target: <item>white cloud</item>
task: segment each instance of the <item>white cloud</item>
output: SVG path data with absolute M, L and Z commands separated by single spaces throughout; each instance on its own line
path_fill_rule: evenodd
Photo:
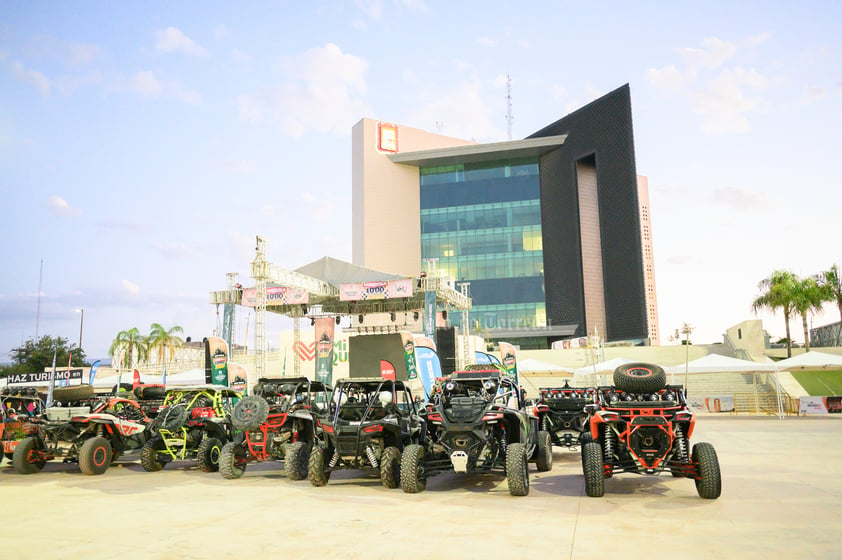
M 409 120 L 419 128 L 432 130 L 439 128 L 437 123 L 441 123 L 441 132 L 449 136 L 464 138 L 502 140 L 507 134 L 493 125 L 494 120 L 489 117 L 491 111 L 484 100 L 482 88 L 478 78 L 471 81 L 464 82 L 449 90 L 424 92 L 423 96 L 426 100 L 421 107 L 411 114 Z
M 713 190 L 713 198 L 714 202 L 723 204 L 732 208 L 740 212 L 751 211 L 760 211 L 765 210 L 768 206 L 768 201 L 766 196 L 756 193 L 732 187 Z
M 158 253 L 165 257 L 175 259 L 181 259 L 192 258 L 197 252 L 183 243 L 170 242 L 155 244 L 154 248 Z
M 745 40 L 746 45 L 750 47 L 755 47 L 760 45 L 766 42 L 772 38 L 772 34 L 768 32 L 763 32 L 756 35 L 750 36 L 747 38 Z
M 163 91 L 163 86 L 152 71 L 139 71 L 127 81 L 128 89 L 145 97 L 159 97 Z
M 803 90 L 802 97 L 802 101 L 805 103 L 811 103 L 826 96 L 828 92 L 824 87 L 820 86 L 805 86 Z
M 325 47 L 313 48 L 297 56 L 285 58 L 281 66 L 289 81 L 265 89 L 257 94 L 243 94 L 237 100 L 241 119 L 253 122 L 274 122 L 279 124 L 287 135 L 299 136 L 311 129 L 321 132 L 334 131 L 345 135 L 357 119 L 369 110 L 360 96 L 368 91 L 365 76 L 368 65 L 363 59 L 344 53 L 335 44 L 329 43 Z
M 674 66 L 669 65 L 659 69 L 648 69 L 645 74 L 646 80 L 654 87 L 672 94 L 677 93 L 683 89 L 688 84 L 696 80 L 694 72 L 683 73 Z
M 520 39 L 515 42 L 516 46 L 520 48 L 527 49 L 531 47 L 530 43 L 526 40 Z
M 16 79 L 20 80 L 36 87 L 42 96 L 46 97 L 50 95 L 53 85 L 52 81 L 39 71 L 28 69 L 19 60 L 9 60 L 7 51 L 0 51 L 0 65 L 8 69 Z
M 356 0 L 357 7 L 370 19 L 380 19 L 383 14 L 382 0 Z
M 551 94 L 554 100 L 559 100 L 563 98 L 567 93 L 567 91 L 565 87 L 561 85 L 553 85 L 551 88 Z
M 397 0 L 398 3 L 410 11 L 415 12 L 419 12 L 426 13 L 428 10 L 426 3 L 422 0 Z
M 57 216 L 64 217 L 81 215 L 82 211 L 79 209 L 71 207 L 65 199 L 57 196 L 49 196 L 47 203 L 47 207 Z
M 230 35 L 230 32 L 228 28 L 225 24 L 217 24 L 214 28 L 213 33 L 213 37 L 216 39 L 224 38 Z
M 484 37 L 478 37 L 476 41 L 480 46 L 489 48 L 497 46 L 497 42 L 487 37 L 483 36 Z
M 174 27 L 170 27 L 156 31 L 154 35 L 156 42 L 155 47 L 157 51 L 170 53 L 179 51 L 192 56 L 203 56 L 207 55 L 207 51 L 181 32 L 180 30 Z
M 131 282 L 129 280 L 123 279 L 121 283 L 124 289 L 132 295 L 136 295 L 140 293 L 140 289 L 138 285 Z
M 245 63 L 251 61 L 251 57 L 244 52 L 238 49 L 233 49 L 231 53 L 231 58 L 234 62 Z
M 254 175 L 256 172 L 256 162 L 249 160 L 231 160 L 230 159 L 222 161 L 222 167 L 224 170 L 239 174 L 250 175 Z
M 701 129 L 708 134 L 723 134 L 744 133 L 752 130 L 745 113 L 764 109 L 767 105 L 765 100 L 758 96 L 748 96 L 743 92 L 744 87 L 759 89 L 765 88 L 767 79 L 756 71 L 738 68 L 733 70 L 724 70 L 715 78 L 709 81 L 706 87 L 693 95 L 693 111 L 702 116 Z
M 707 38 L 702 41 L 702 48 L 681 48 L 677 49 L 684 60 L 686 65 L 691 69 L 700 68 L 715 69 L 722 65 L 725 61 L 736 53 L 736 46 L 731 42 L 721 40 L 715 37 Z

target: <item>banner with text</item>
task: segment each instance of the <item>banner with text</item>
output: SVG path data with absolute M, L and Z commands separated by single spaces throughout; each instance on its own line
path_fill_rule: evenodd
M 383 281 L 356 283 L 344 283 L 340 284 L 340 301 L 348 301 L 375 300 L 397 298 L 408 298 L 413 296 L 413 279 L 400 279 L 402 280 Z
M 284 287 L 266 287 L 266 305 L 270 307 L 273 306 L 299 304 L 305 304 L 309 302 L 309 293 L 305 290 L 296 288 Z M 252 288 L 243 289 L 242 302 L 242 306 L 255 307 L 256 303 L 256 290 Z
M 502 357 L 502 364 L 505 369 L 507 374 L 513 379 L 515 383 L 519 383 L 517 367 L 516 349 L 512 344 L 505 342 L 499 342 L 499 350 Z
M 335 319 L 332 317 L 315 318 L 316 357 L 316 380 L 328 385 L 332 385 L 333 352 L 334 344 Z

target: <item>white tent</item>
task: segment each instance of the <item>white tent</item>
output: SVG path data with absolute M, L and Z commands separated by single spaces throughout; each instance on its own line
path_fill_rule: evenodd
M 778 371 L 783 371 L 791 369 L 813 369 L 838 368 L 842 367 L 842 356 L 815 351 L 811 351 L 800 354 L 784 360 L 779 361 L 774 364 Z
M 529 358 L 518 360 L 517 367 L 518 371 L 528 373 L 532 372 L 537 373 L 549 373 L 553 372 L 566 373 L 570 373 L 574 370 L 562 366 Z
M 633 362 L 632 361 L 621 357 L 613 358 L 613 359 L 586 366 L 573 370 L 574 375 L 596 375 L 608 373 L 613 373 L 614 370 L 621 365 Z
M 755 372 L 774 372 L 776 368 L 774 363 L 764 363 L 756 362 L 729 357 L 716 354 L 709 354 L 695 360 L 665 368 L 665 372 L 669 374 L 697 373 L 725 373 L 732 372 L 736 373 L 740 372 L 744 373 Z

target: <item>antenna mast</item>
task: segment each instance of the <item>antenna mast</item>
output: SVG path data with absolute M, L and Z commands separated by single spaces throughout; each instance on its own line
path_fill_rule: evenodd
M 507 74 L 507 93 L 506 97 L 507 103 L 507 108 L 506 119 L 508 126 L 508 140 L 511 141 L 512 139 L 512 125 L 514 118 L 512 112 L 512 100 L 511 89 L 512 82 L 509 74 Z

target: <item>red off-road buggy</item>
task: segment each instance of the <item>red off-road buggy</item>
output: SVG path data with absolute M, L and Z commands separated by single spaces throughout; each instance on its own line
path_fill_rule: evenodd
M 91 475 L 103 474 L 114 460 L 127 451 L 141 448 L 148 437 L 151 421 L 135 401 L 121 398 L 95 398 L 92 386 L 82 385 L 54 389 L 54 401 L 61 406 L 47 407 L 45 416 L 32 423 L 34 433 L 18 442 L 13 454 L 14 469 L 21 474 L 32 474 L 40 471 L 48 460 L 62 457 L 65 463 L 78 462 L 81 472 Z
M 219 470 L 224 478 L 231 479 L 242 477 L 248 462 L 275 461 L 283 462 L 286 476 L 292 480 L 301 480 L 307 477 L 309 454 L 318 439 L 315 419 L 325 412 L 331 388 L 320 382 L 312 381 L 305 377 L 278 379 L 261 378 L 255 387 L 254 394 L 243 398 L 234 408 L 230 418 L 236 431 L 234 440 L 224 445 L 220 453 Z
M 44 404 L 35 387 L 5 387 L 0 394 L 0 442 L 2 442 L 2 455 L 0 455 L 0 462 L 4 457 L 12 461 L 14 450 L 20 441 L 26 437 L 34 434 L 36 430 L 34 423 L 38 421 L 44 412 Z
M 700 498 L 715 499 L 721 495 L 721 475 L 717 456 L 712 444 L 703 442 L 697 443 L 690 449 L 689 441 L 695 426 L 695 415 L 686 403 L 683 386 L 667 385 L 664 370 L 656 365 L 640 363 L 622 365 L 614 371 L 614 386 L 600 387 L 598 392 L 599 402 L 590 421 L 590 432 L 593 440 L 582 447 L 582 460 L 587 496 L 600 497 L 604 495 L 605 480 L 620 472 L 656 475 L 668 470 L 673 476 L 693 478 Z

